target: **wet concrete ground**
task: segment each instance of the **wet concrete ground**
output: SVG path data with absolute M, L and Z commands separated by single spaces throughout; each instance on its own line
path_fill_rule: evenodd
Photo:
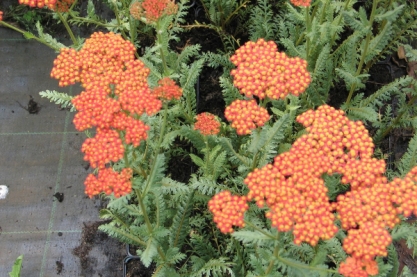
M 38 276 L 42 277 L 57 276 L 122 276 L 121 266 L 111 271 L 105 268 L 108 261 L 99 248 L 91 250 L 88 258 L 95 261 L 94 269 L 87 272 L 81 268 L 79 258 L 73 255 L 72 250 L 81 244 L 82 231 L 84 224 L 99 221 L 98 212 L 101 200 L 91 200 L 85 196 L 83 182 L 88 173 L 80 149 L 85 136 L 75 130 L 72 124 L 73 114 L 39 96 L 39 92 L 45 90 L 56 90 L 72 94 L 72 88 L 59 88 L 56 80 L 51 79 L 49 75 L 56 53 L 42 44 L 26 40 L 16 32 L 0 27 L 0 184 L 8 187 L 9 192 L 5 199 L 0 199 L 0 276 L 8 276 L 14 261 L 20 255 L 24 255 L 22 273 L 22 277 Z M 36 114 L 29 113 L 28 108 L 31 95 L 40 109 Z M 63 199 L 58 200 L 63 193 Z

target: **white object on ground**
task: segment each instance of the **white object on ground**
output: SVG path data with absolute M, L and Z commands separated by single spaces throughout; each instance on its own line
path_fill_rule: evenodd
M 8 187 L 4 185 L 0 185 L 0 199 L 5 199 L 8 193 Z

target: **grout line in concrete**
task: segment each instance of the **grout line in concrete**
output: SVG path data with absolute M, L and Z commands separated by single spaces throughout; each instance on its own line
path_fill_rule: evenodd
M 6 235 L 23 234 L 34 234 L 41 233 L 39 234 L 46 233 L 59 233 L 57 232 L 66 233 L 80 233 L 83 231 L 81 230 L 39 230 L 37 231 L 19 231 L 1 232 L 0 234 L 2 235 Z
M 0 133 L 0 136 L 4 136 L 21 135 L 52 135 L 69 134 L 84 133 L 82 132 L 75 131 L 72 131 L 68 132 L 27 132 L 7 133 Z
M 61 174 L 62 170 L 65 151 L 65 147 L 67 139 L 67 130 L 70 118 L 70 112 L 66 111 L 66 115 L 64 127 L 63 137 L 62 141 L 60 154 L 57 172 L 57 175 L 55 189 L 55 193 L 59 192 L 61 178 Z M 49 249 L 51 235 L 51 231 L 54 223 L 56 206 L 58 201 L 53 201 L 53 204 L 50 217 L 47 235 L 47 239 L 45 244 L 43 256 L 41 266 L 40 275 L 38 276 L 43 277 L 44 275 L 44 270 L 46 262 L 46 256 Z M 72 86 L 68 89 L 70 90 L 70 95 L 72 92 Z

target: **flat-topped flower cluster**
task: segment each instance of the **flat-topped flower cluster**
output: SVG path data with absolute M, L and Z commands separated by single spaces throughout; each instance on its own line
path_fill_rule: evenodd
M 244 181 L 250 192 L 245 196 L 234 196 L 224 193 L 214 196 L 209 205 L 217 225 L 221 231 L 226 233 L 233 232 L 233 226 L 244 227 L 244 213 L 247 208 L 241 200 L 249 201 L 254 200 L 259 207 L 267 207 L 266 217 L 271 220 L 271 226 L 283 232 L 293 231 L 295 244 L 306 242 L 314 246 L 321 239 L 331 239 L 339 230 L 335 224 L 337 214 L 343 229 L 347 230 L 347 236 L 343 243 L 344 250 L 351 256 L 340 268 L 340 273 L 346 276 L 367 276 L 378 272 L 375 256 L 387 256 L 387 248 L 392 240 L 388 230 L 400 222 L 399 214 L 408 216 L 412 213 L 417 214 L 417 190 L 415 184 L 417 180 L 417 166 L 403 179 L 398 178 L 389 183 L 385 175 L 385 162 L 372 157 L 374 146 L 371 138 L 362 122 L 349 120 L 342 111 L 323 104 L 316 111 L 310 110 L 298 116 L 297 121 L 306 127 L 307 132 L 295 141 L 290 150 L 275 157 L 274 162 L 251 172 Z M 323 174 L 337 174 L 342 175 L 341 184 L 350 184 L 350 191 L 337 197 L 337 201 L 331 203 L 327 194 L 328 190 L 323 179 Z
M 130 178 L 133 171 L 125 170 L 120 173 L 115 172 L 108 166 L 112 162 L 116 162 L 123 158 L 126 144 L 137 146 L 146 139 L 149 128 L 139 117 L 143 114 L 153 115 L 162 108 L 162 100 L 179 99 L 182 94 L 182 89 L 177 86 L 175 82 L 167 77 L 159 81 L 159 86 L 152 90 L 149 86 L 147 80 L 150 71 L 141 61 L 135 58 L 135 47 L 119 35 L 112 33 L 103 33 L 99 32 L 93 34 L 85 43 L 82 49 L 78 51 L 68 48 L 64 48 L 54 62 L 54 66 L 51 72 L 52 77 L 58 79 L 60 86 L 65 86 L 80 82 L 85 90 L 73 98 L 72 102 L 77 111 L 73 121 L 77 130 L 82 131 L 96 126 L 96 136 L 87 139 L 82 146 L 82 150 L 85 154 L 84 159 L 90 162 L 91 166 L 99 169 L 98 178 L 91 174 L 85 182 L 86 194 L 91 197 L 102 192 L 108 194 L 113 192 L 116 197 L 127 194 L 131 191 Z
M 226 107 L 225 114 L 226 118 L 236 130 L 239 135 L 245 135 L 250 134 L 252 130 L 263 126 L 269 119 L 269 115 L 266 109 L 258 105 L 256 100 L 260 101 L 267 98 L 275 100 L 285 98 L 290 94 L 298 96 L 306 90 L 311 81 L 310 73 L 307 70 L 307 62 L 297 57 L 291 58 L 282 52 L 278 52 L 278 48 L 275 42 L 260 39 L 256 42 L 249 41 L 239 48 L 230 59 L 237 68 L 230 71 L 233 78 L 233 83 L 246 98 L 245 100 L 236 100 Z

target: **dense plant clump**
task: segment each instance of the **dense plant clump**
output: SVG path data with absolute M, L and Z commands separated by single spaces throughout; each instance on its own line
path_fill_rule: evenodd
M 201 1 L 197 10 L 190 9 L 197 4 L 184 0 L 104 1 L 114 13 L 114 20 L 105 20 L 96 15 L 93 1 L 87 3 L 87 14 L 82 18 L 77 0 L 32 1 L 20 0 L 20 4 L 47 9 L 63 23 L 73 43 L 67 47 L 45 32 L 40 23 L 36 24 L 37 36 L 4 21 L 0 11 L 0 24 L 47 45 L 59 52 L 50 74 L 64 87 L 79 83 L 84 91 L 74 96 L 56 91 L 43 91 L 41 95 L 76 112 L 73 121 L 75 128 L 88 134 L 81 150 L 92 169 L 84 183 L 88 197 L 101 196 L 110 201 L 100 213 L 101 218 L 110 220 L 99 228 L 123 242 L 138 245 L 137 253 L 146 267 L 155 266 L 154 276 L 341 276 L 352 277 L 408 275 L 407 267 L 401 274 L 393 242 L 404 239 L 409 247 L 417 246 L 417 234 L 406 218 L 417 214 L 417 135 L 413 135 L 406 153 L 394 164 L 388 164 L 384 140 L 395 130 L 407 128 L 415 134 L 417 85 L 412 75 L 399 78 L 372 91 L 366 88 L 370 68 L 399 47 L 405 51 L 406 62 L 417 62 L 416 51 L 404 41 L 416 37 L 415 5 L 407 1 L 374 0 L 365 5 L 355 0 Z M 199 107 L 199 88 L 208 81 L 199 78 L 205 65 L 223 73 L 218 80 L 226 107 L 221 114 L 213 114 L 209 107 Z M 200 45 L 187 41 L 187 31 L 205 27 L 218 36 L 221 47 L 204 54 Z M 74 36 L 73 27 L 82 24 L 95 25 L 103 28 L 85 39 Z M 190 21 L 200 13 L 204 14 L 204 20 Z M 339 101 L 337 108 L 329 105 L 336 97 Z

